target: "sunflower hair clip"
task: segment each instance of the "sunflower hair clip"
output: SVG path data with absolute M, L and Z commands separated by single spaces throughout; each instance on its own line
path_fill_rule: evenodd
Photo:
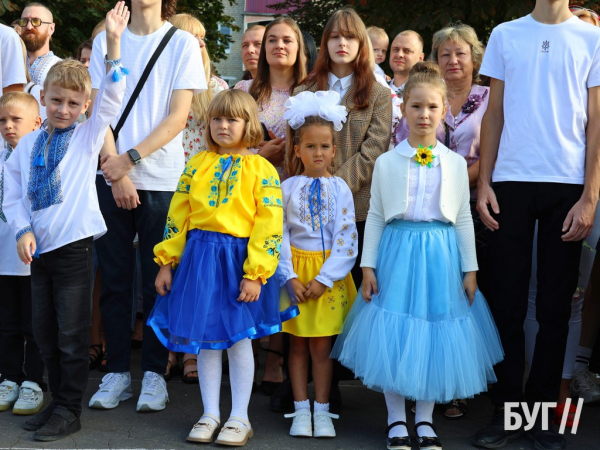
M 433 150 L 433 145 L 426 147 L 419 145 L 416 153 L 414 157 L 414 161 L 415 161 L 417 165 L 430 167 L 431 169 L 433 161 L 436 157 L 433 153 L 432 148 Z

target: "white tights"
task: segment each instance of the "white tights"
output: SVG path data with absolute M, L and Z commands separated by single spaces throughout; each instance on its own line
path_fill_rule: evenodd
M 405 397 L 399 394 L 392 392 L 385 392 L 384 394 L 388 411 L 388 425 L 398 421 L 406 422 Z M 421 422 L 427 422 L 432 423 L 432 418 L 435 402 L 416 401 L 416 408 L 415 424 Z M 406 427 L 402 425 L 397 425 L 388 432 L 388 438 L 408 436 L 408 432 Z M 431 427 L 423 425 L 418 428 L 417 432 L 419 436 L 435 437 L 436 435 Z

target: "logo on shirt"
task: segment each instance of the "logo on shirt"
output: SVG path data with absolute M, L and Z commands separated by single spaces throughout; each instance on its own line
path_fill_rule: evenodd
M 543 41 L 542 46 L 542 51 L 543 53 L 547 53 L 549 52 L 549 48 L 550 46 L 549 41 Z

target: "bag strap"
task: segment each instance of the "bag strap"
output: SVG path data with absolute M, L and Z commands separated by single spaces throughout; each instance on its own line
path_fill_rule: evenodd
M 177 30 L 173 25 L 167 32 L 159 44 L 146 66 L 130 98 L 116 126 L 113 130 L 114 140 L 117 141 L 119 133 L 132 109 L 156 62 L 170 40 Z

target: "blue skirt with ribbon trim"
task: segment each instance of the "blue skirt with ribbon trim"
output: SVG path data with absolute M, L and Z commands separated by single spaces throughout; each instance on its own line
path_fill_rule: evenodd
M 470 397 L 487 389 L 487 384 L 496 381 L 493 366 L 504 358 L 498 333 L 485 299 L 478 290 L 471 307 L 463 287 L 461 262 L 455 229 L 451 224 L 440 222 L 414 222 L 394 220 L 385 228 L 380 244 L 375 273 L 378 285 L 378 294 L 368 303 L 363 300 L 360 290 L 331 354 L 356 374 L 368 387 L 386 392 L 391 391 L 415 400 L 443 402 Z
M 245 338 L 255 339 L 281 331 L 281 323 L 299 315 L 298 307 L 290 304 L 280 307 L 280 289 L 274 278 L 262 286 L 259 300 L 251 303 L 239 302 L 239 286 L 244 274 L 243 265 L 247 257 L 248 239 L 221 233 L 195 229 L 188 232 L 186 245 L 179 265 L 174 273 L 171 291 L 164 296 L 157 296 L 155 305 L 147 321 L 163 345 L 172 351 L 196 354 L 202 349 L 225 349 Z

